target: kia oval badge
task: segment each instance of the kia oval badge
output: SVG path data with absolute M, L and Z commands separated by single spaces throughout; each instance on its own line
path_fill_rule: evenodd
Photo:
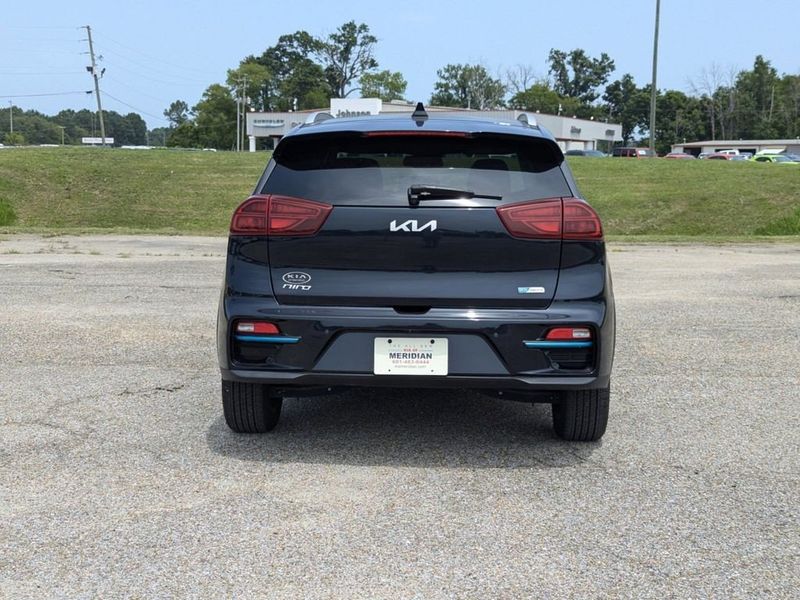
M 311 280 L 311 276 L 304 272 L 288 272 L 283 275 L 282 279 L 285 283 L 290 284 L 301 285 L 309 283 Z

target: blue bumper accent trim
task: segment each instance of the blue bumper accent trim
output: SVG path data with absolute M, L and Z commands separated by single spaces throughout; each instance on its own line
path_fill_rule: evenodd
M 523 344 L 528 348 L 546 349 L 557 348 L 585 348 L 593 346 L 593 342 L 589 341 L 554 341 L 538 340 L 536 341 L 524 341 Z
M 247 335 L 236 335 L 235 338 L 239 341 L 276 344 L 295 344 L 299 342 L 301 338 L 299 337 L 285 336 L 269 336 Z

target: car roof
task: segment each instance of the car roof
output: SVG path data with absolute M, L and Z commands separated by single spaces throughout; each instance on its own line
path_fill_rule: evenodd
M 380 115 L 342 118 L 331 118 L 313 123 L 300 125 L 287 134 L 285 138 L 297 136 L 336 133 L 359 133 L 379 131 L 416 132 L 437 131 L 456 132 L 474 134 L 482 133 L 517 136 L 542 139 L 555 142 L 555 139 L 549 131 L 538 126 L 527 125 L 518 120 L 506 121 L 494 121 L 483 118 L 469 117 L 436 116 L 436 112 L 432 112 L 427 119 L 413 119 L 410 113 L 403 116 L 388 115 L 384 116 Z

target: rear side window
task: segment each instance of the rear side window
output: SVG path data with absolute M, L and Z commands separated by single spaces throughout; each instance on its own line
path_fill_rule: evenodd
M 476 193 L 502 196 L 502 203 L 572 195 L 560 166 L 563 158 L 557 147 L 547 140 L 479 135 L 474 137 L 445 136 L 395 135 L 383 134 L 377 135 L 347 134 L 287 138 L 276 150 L 274 167 L 263 187 L 262 193 L 280 194 L 338 204 L 388 204 L 407 203 L 407 189 L 413 185 L 431 185 L 472 191 Z

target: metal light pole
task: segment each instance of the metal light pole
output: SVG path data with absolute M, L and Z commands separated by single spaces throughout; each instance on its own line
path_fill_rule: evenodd
M 660 10 L 660 0 L 656 0 L 655 26 L 654 35 L 653 60 L 650 108 L 650 150 L 655 154 L 655 137 L 656 115 L 657 81 L 657 65 L 658 43 L 659 32 Z

